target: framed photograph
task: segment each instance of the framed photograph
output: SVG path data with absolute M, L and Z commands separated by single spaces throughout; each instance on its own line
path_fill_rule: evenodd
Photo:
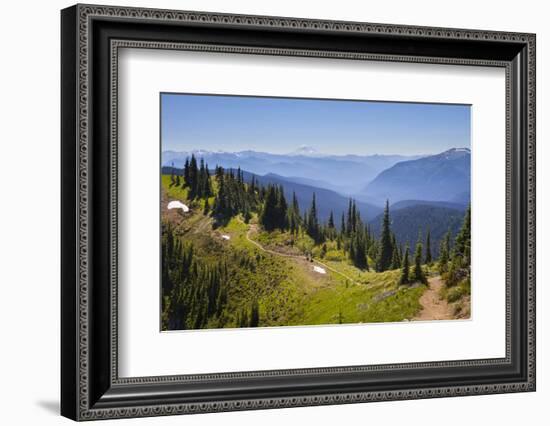
M 61 412 L 73 420 L 85 420 L 529 391 L 535 391 L 535 35 L 502 32 L 115 7 L 76 5 L 61 11 L 62 47 L 62 371 Z

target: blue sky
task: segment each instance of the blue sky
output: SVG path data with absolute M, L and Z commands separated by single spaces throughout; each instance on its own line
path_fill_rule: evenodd
M 232 152 L 250 150 L 282 154 L 289 153 L 305 145 L 310 146 L 322 153 L 339 155 L 352 154 L 362 155 L 381 154 L 432 154 L 441 152 L 453 147 L 470 147 L 470 106 L 459 105 L 304 99 L 176 94 L 163 93 L 161 97 L 161 120 L 162 150 L 185 151 L 194 149 L 217 150 Z

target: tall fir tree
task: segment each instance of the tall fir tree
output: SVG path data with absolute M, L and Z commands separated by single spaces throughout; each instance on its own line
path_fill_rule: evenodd
M 382 272 L 387 270 L 390 268 L 392 261 L 393 249 L 392 245 L 390 223 L 389 202 L 387 199 L 386 203 L 383 216 L 379 250 L 379 255 L 377 263 L 377 271 Z
M 391 269 L 399 269 L 401 266 L 401 262 L 399 254 L 399 249 L 395 235 L 396 234 L 392 234 L 392 256 Z
M 405 253 L 403 258 L 402 267 L 402 271 L 400 279 L 400 284 L 408 284 L 410 281 L 409 272 L 410 274 L 409 268 L 410 270 L 409 259 L 409 249 L 408 244 L 405 249 Z
M 251 327 L 258 327 L 260 319 L 259 306 L 258 302 L 255 300 L 256 301 L 252 302 L 251 309 L 249 325 Z
M 357 227 L 358 217 L 355 200 L 353 200 L 352 203 L 351 223 L 351 232 L 356 232 Z
M 307 224 L 307 233 L 315 242 L 319 242 L 320 238 L 319 231 L 319 225 L 317 213 L 316 200 L 315 194 L 313 192 L 311 205 L 308 213 Z
M 445 235 L 444 238 L 444 242 L 446 251 L 449 257 L 450 255 L 451 257 L 451 230 L 449 229 Z
M 215 169 L 215 178 L 219 185 L 225 175 L 223 167 L 219 166 L 216 166 Z
M 255 197 L 256 193 L 256 187 L 255 176 L 253 175 L 250 183 L 248 186 L 248 192 L 249 196 L 254 197 Z
M 277 227 L 280 229 L 286 229 L 287 225 L 286 218 L 287 220 L 287 203 L 284 194 L 284 190 L 282 186 L 280 186 L 278 191 L 277 198 L 276 212 L 277 216 Z
M 349 199 L 347 215 L 346 230 L 346 234 L 348 237 L 351 236 L 352 228 L 352 219 L 353 221 L 352 214 L 352 202 L 351 198 Z
M 464 266 L 469 265 L 470 261 L 471 229 L 471 209 L 470 204 L 466 211 L 461 228 L 458 233 L 455 239 L 454 253 L 461 258 L 461 262 Z
M 173 186 L 176 184 L 176 181 L 174 173 L 174 163 L 172 163 L 171 166 L 170 180 L 171 182 L 170 186 L 172 187 Z
M 330 212 L 328 221 L 326 226 L 325 229 L 326 238 L 331 239 L 329 240 L 334 240 L 336 236 L 336 232 L 333 211 L 331 210 Z
M 328 221 L 328 228 L 333 229 L 335 227 L 334 222 L 333 212 L 331 209 Z
M 425 263 L 429 266 L 432 262 L 431 243 L 431 234 L 429 228 L 428 228 L 426 236 L 425 256 Z
M 208 164 L 206 164 L 205 169 L 205 175 L 204 180 L 205 178 L 204 188 L 202 196 L 204 197 L 208 197 L 212 196 L 213 193 L 211 184 L 210 173 L 208 166 Z
M 193 199 L 197 196 L 198 190 L 198 174 L 199 176 L 197 162 L 193 153 L 189 165 L 189 170 L 188 174 L 189 174 L 188 180 L 189 194 L 189 199 Z
M 184 180 L 182 184 L 183 187 L 188 187 L 189 185 L 189 159 L 187 156 L 184 166 Z
M 301 218 L 300 215 L 299 204 L 295 192 L 293 192 L 292 199 L 292 203 L 290 208 L 288 211 L 288 217 L 289 227 L 292 234 L 297 234 L 299 231 Z
M 426 278 L 422 269 L 422 243 L 418 242 L 416 246 L 415 255 L 415 263 L 413 271 L 413 280 L 417 282 L 425 283 L 427 282 Z
M 215 198 L 213 208 L 213 215 L 219 220 L 227 218 L 230 211 L 228 190 L 227 192 L 226 187 L 226 180 L 223 174 L 223 169 L 217 169 L 222 171 L 221 178 L 218 173 L 216 178 L 218 181 L 218 191 Z
M 260 216 L 260 223 L 268 232 L 276 228 L 278 223 L 277 210 L 278 196 L 276 187 L 272 185 L 268 185 L 267 191 Z
M 445 273 L 448 269 L 448 264 L 450 257 L 450 252 L 449 254 L 450 246 L 450 231 L 448 231 L 443 238 L 440 243 L 440 249 L 438 261 L 438 268 L 440 273 Z

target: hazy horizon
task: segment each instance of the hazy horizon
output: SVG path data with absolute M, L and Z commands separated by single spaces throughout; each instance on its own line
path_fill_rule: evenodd
M 243 150 L 235 151 L 225 149 L 212 150 L 201 148 L 193 148 L 177 150 L 175 149 L 166 149 L 161 152 L 189 153 L 206 152 L 216 154 L 237 154 L 247 152 L 252 152 L 262 154 L 281 156 L 297 156 L 296 150 L 303 148 L 310 148 L 310 146 L 302 146 L 304 147 L 299 147 L 294 151 L 281 153 L 277 152 L 272 152 L 264 150 L 247 149 Z M 323 152 L 316 150 L 316 154 L 312 155 L 303 154 L 301 155 L 313 157 L 318 156 L 320 157 L 325 156 L 333 157 L 338 156 L 346 157 L 344 156 L 358 156 L 362 157 L 369 156 L 392 156 L 415 157 L 422 157 L 434 155 L 453 149 L 470 149 L 469 147 L 457 146 L 456 147 L 452 147 L 443 151 L 432 152 L 428 152 L 417 154 L 405 154 L 383 153 L 349 154 L 350 153 L 334 154 Z
M 197 150 L 232 153 L 251 151 L 279 155 L 290 155 L 302 146 L 311 147 L 321 155 L 356 155 L 360 156 L 383 155 L 423 156 L 440 153 L 452 148 L 470 148 L 470 136 L 471 122 L 469 105 L 342 100 L 308 99 L 218 95 L 176 94 L 161 93 L 161 151 L 190 151 Z

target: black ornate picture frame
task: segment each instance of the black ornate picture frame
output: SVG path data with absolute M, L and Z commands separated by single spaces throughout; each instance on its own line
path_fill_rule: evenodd
M 535 34 L 300 19 L 86 5 L 76 5 L 61 12 L 62 90 L 62 174 L 61 393 L 61 414 L 75 420 L 85 420 L 257 409 L 531 391 L 535 390 Z M 418 363 L 353 366 L 328 366 L 321 368 L 193 375 L 123 378 L 118 376 L 117 277 L 117 124 L 118 49 L 122 47 L 208 51 L 283 56 L 464 65 L 480 65 L 505 68 L 506 76 L 506 240 L 506 354 L 505 358 Z

